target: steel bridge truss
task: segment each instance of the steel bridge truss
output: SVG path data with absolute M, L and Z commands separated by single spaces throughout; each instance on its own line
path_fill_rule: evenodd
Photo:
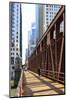
M 65 73 L 64 75 L 65 69 L 65 64 L 64 66 L 65 59 L 64 61 L 65 56 L 64 58 L 65 53 L 65 49 L 64 44 L 65 44 L 64 42 L 65 26 L 65 6 L 62 6 L 58 12 L 55 17 L 52 21 L 48 27 L 48 28 L 41 38 L 38 42 L 36 47 L 33 53 L 28 59 L 28 63 L 29 69 L 37 73 L 37 69 L 40 68 L 41 74 L 41 75 L 46 76 L 50 78 L 58 81 L 62 83 L 64 83 Z M 63 32 L 60 32 L 60 25 L 63 21 Z

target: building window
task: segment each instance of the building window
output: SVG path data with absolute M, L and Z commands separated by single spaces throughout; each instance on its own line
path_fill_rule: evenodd
M 15 41 L 18 42 L 18 40 Z
M 15 48 L 12 49 L 15 50 Z
M 45 6 L 48 7 L 48 5 Z
M 45 16 L 48 17 L 48 15 Z
M 14 9 L 12 9 L 12 12 L 14 12 Z
M 48 24 L 47 27 L 48 29 Z
M 11 55 L 14 55 L 14 53 L 11 53 Z
M 16 32 L 15 31 L 12 27 L 12 32 Z
M 12 17 L 12 21 L 16 20 L 15 19 L 13 15 Z
M 12 66 L 13 71 L 14 70 L 14 66 Z
M 14 43 L 14 36 L 11 36 L 11 42 Z
M 18 48 L 15 49 L 18 51 Z
M 45 19 L 48 20 L 48 18 Z
M 11 43 L 11 46 L 14 47 L 14 43 Z
M 11 57 L 11 64 L 14 64 L 14 57 Z
M 16 6 L 19 7 L 19 5 Z
M 15 45 L 18 46 L 18 44 Z
M 19 32 L 15 33 L 18 34 L 18 33 Z
M 18 38 L 18 36 L 15 37 Z
M 12 25 L 12 29 L 16 28 L 15 27 L 13 23 Z
M 13 36 L 14 36 L 13 32 L 12 35 Z
M 48 26 L 48 22 L 46 22 L 47 24 Z
M 50 14 L 50 19 L 52 17 Z
M 15 54 L 18 55 L 18 53 Z
M 48 14 L 48 11 L 45 13 Z
M 12 52 L 12 47 L 11 50 Z

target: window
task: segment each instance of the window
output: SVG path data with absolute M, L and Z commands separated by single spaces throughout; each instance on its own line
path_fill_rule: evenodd
M 19 7 L 19 5 L 16 6 Z
M 45 6 L 48 7 L 48 5 Z
M 13 71 L 14 70 L 14 66 L 12 66 Z
M 12 49 L 15 50 L 15 48 Z
M 18 51 L 18 48 L 15 49 Z
M 18 40 L 15 41 L 18 42 Z
M 48 11 L 45 13 L 48 14 Z
M 15 54 L 18 55 L 18 53 Z
M 12 47 L 11 50 L 12 52 Z
M 14 16 L 12 16 L 12 21 L 15 20 Z
M 12 23 L 12 25 L 13 27 L 15 23 L 13 19 L 11 23 Z
M 52 12 L 51 12 L 52 14 L 54 13 Z
M 49 23 L 47 22 L 46 22 L 47 24 Z
M 48 25 L 47 26 L 48 28 Z
M 48 18 L 45 19 L 48 20 Z
M 14 47 L 14 43 L 11 43 L 11 46 Z
M 11 42 L 14 43 L 14 36 L 11 37 Z
M 48 15 L 45 16 L 48 17 Z
M 14 64 L 14 57 L 11 57 L 11 64 Z
M 12 28 L 12 32 L 15 32 L 14 28 L 13 30 Z
M 52 17 L 50 14 L 50 19 Z
M 15 28 L 14 24 L 12 24 L 12 29 Z
M 18 44 L 15 45 L 18 46 Z
M 51 16 L 51 11 L 50 14 Z
M 18 32 L 17 33 L 18 35 Z
M 14 53 L 11 53 L 11 55 L 14 55 Z
M 18 38 L 18 36 L 15 37 Z
M 14 35 L 13 31 L 11 35 L 14 36 Z

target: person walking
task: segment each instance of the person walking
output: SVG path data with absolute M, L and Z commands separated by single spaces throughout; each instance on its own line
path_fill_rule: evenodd
M 40 68 L 38 68 L 38 74 L 40 77 Z

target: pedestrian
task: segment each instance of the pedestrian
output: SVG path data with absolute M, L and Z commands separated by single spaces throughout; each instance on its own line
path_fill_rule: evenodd
M 40 77 L 40 68 L 38 68 L 38 74 Z

